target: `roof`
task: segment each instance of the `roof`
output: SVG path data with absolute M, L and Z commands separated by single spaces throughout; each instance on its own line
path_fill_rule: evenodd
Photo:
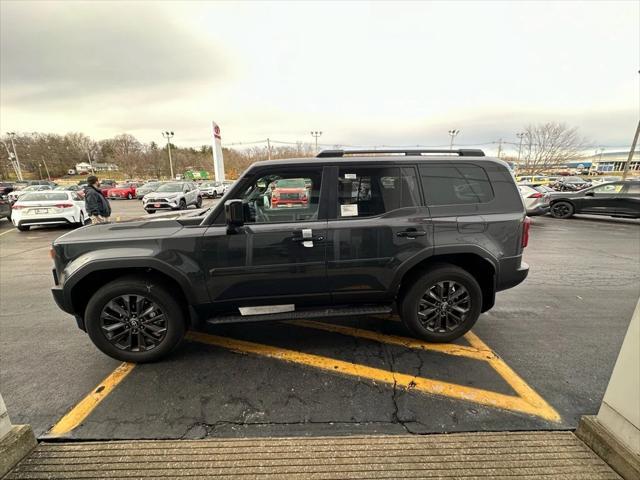
M 507 163 L 500 159 L 485 156 L 481 150 L 465 150 L 463 154 L 457 156 L 449 154 L 449 150 L 427 155 L 421 154 L 425 151 L 404 149 L 400 151 L 377 150 L 363 155 L 358 151 L 323 151 L 316 157 L 308 157 L 261 161 L 253 163 L 250 168 L 278 165 L 294 165 L 315 166 L 338 165 L 346 163 L 419 163 L 461 161 L 474 161 L 498 163 L 508 168 Z M 342 152 L 348 156 L 344 156 L 337 152 Z M 453 153 L 459 152 L 454 149 Z

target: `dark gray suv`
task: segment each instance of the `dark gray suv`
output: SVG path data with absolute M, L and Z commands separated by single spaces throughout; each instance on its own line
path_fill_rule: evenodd
M 187 329 L 227 323 L 381 314 L 396 311 L 413 335 L 432 342 L 450 342 L 472 328 L 481 313 L 493 308 L 496 292 L 520 284 L 529 270 L 521 257 L 528 240 L 528 218 L 513 178 L 505 162 L 485 157 L 480 150 L 428 151 L 420 150 L 378 151 L 323 151 L 317 157 L 254 163 L 232 187 L 224 202 L 196 217 L 90 226 L 63 235 L 53 243 L 55 286 L 52 293 L 60 308 L 75 316 L 78 324 L 102 351 L 120 360 L 141 362 L 159 359 L 176 347 Z

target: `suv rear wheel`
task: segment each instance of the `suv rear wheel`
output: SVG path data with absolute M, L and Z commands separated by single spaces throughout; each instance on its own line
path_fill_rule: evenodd
M 125 277 L 109 283 L 98 290 L 90 299 L 85 312 L 85 323 L 88 334 L 95 345 L 106 354 L 118 360 L 141 363 L 159 360 L 173 350 L 183 338 L 185 331 L 185 320 L 183 310 L 166 288 L 156 282 L 136 277 Z
M 456 266 L 443 264 L 428 270 L 413 283 L 401 298 L 399 308 L 402 321 L 414 335 L 430 342 L 449 342 L 461 336 L 473 327 L 481 312 L 482 306 L 482 291 L 476 279 L 464 269 Z

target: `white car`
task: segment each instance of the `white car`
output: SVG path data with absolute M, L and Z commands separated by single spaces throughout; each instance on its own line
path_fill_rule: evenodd
M 21 231 L 28 231 L 31 226 L 42 225 L 70 225 L 83 226 L 88 217 L 85 207 L 85 203 L 76 192 L 68 191 L 41 191 L 39 192 L 28 192 L 23 195 L 13 204 L 12 209 L 11 222 Z
M 518 189 L 524 204 L 528 216 L 533 216 L 544 215 L 549 212 L 550 206 L 550 196 L 549 189 L 547 187 L 536 185 L 518 185 Z
M 227 187 L 221 182 L 208 181 L 210 182 L 204 182 L 198 187 L 203 196 L 210 198 L 216 198 L 222 196 L 226 193 Z
M 54 188 L 49 185 L 32 185 L 24 188 L 20 190 L 15 190 L 9 193 L 8 197 L 11 202 L 14 202 L 23 195 L 28 193 L 40 191 L 51 190 Z
M 145 195 L 142 200 L 144 209 L 149 213 L 152 214 L 159 210 L 185 210 L 188 206 L 193 205 L 197 208 L 202 208 L 202 196 L 197 186 L 192 182 L 168 182 L 161 185 L 155 192 Z

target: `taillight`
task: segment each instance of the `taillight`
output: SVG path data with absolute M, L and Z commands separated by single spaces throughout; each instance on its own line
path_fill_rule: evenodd
M 12 209 L 18 210 L 21 209 L 26 208 L 25 206 L 21 205 L 14 204 L 12 207 Z
M 529 217 L 525 217 L 522 228 L 522 239 L 521 244 L 522 248 L 528 247 L 531 220 Z
M 537 192 L 532 194 L 527 198 L 541 198 L 545 195 L 543 193 Z
M 60 204 L 55 204 L 54 207 L 62 209 L 68 208 L 72 208 L 74 206 L 71 204 L 64 203 Z

